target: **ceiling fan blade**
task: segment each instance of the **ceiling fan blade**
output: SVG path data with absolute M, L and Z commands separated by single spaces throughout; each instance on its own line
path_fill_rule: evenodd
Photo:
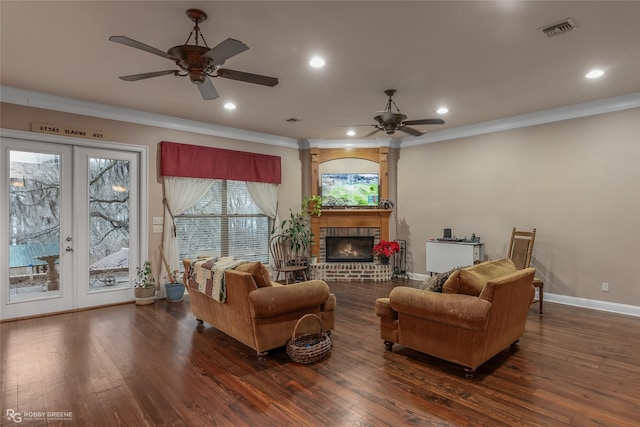
M 372 136 L 378 132 L 380 131 L 380 129 L 376 127 L 373 131 L 363 136 L 362 138 L 367 138 Z
M 167 75 L 171 74 L 178 75 L 178 70 L 163 70 L 165 71 L 160 71 L 133 75 L 121 76 L 118 78 L 125 81 L 135 81 L 161 76 Z
M 404 121 L 403 124 L 408 125 L 426 125 L 445 124 L 444 120 L 437 118 L 433 119 L 426 119 L 412 120 Z
M 254 74 L 235 70 L 225 69 L 217 69 L 217 76 L 220 77 L 236 80 L 251 83 L 273 87 L 279 83 L 277 78 Z
M 399 130 L 414 136 L 421 136 L 422 134 L 423 133 L 415 129 L 404 126 L 401 127 L 396 130 Z
M 201 84 L 197 85 L 203 99 L 206 100 L 210 100 L 218 98 L 219 96 L 210 78 L 206 77 L 205 81 Z
M 169 55 L 165 52 L 132 39 L 125 36 L 111 36 L 108 40 L 128 46 L 140 49 L 153 54 L 172 60 L 176 60 L 177 59 Z
M 228 38 L 204 54 L 203 56 L 212 59 L 212 65 L 217 66 L 223 65 L 225 61 L 230 58 L 249 49 L 249 47 L 239 40 Z

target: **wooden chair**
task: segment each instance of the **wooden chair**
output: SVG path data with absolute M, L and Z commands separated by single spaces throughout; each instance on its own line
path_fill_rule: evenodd
M 285 280 L 285 284 L 288 285 L 289 276 L 293 276 L 293 281 L 295 284 L 296 273 L 300 272 L 304 280 L 307 280 L 306 272 L 307 268 L 295 254 L 290 240 L 287 236 L 281 235 L 275 235 L 270 240 L 270 250 L 277 273 L 275 280 L 277 282 L 281 273 L 284 273 Z
M 508 253 L 507 257 L 513 261 L 518 270 L 529 268 L 532 255 L 536 232 L 535 227 L 532 232 L 518 231 L 513 227 L 510 241 L 508 249 Z M 544 284 L 539 278 L 534 278 L 533 286 L 538 289 L 538 298 L 532 303 L 539 302 L 539 313 L 543 314 L 543 296 Z

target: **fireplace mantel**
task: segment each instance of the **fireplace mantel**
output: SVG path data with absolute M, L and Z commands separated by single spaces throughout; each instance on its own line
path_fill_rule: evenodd
M 393 211 L 385 209 L 322 209 L 322 214 L 319 216 L 311 216 L 311 226 L 314 237 L 314 245 L 311 246 L 311 255 L 319 255 L 320 246 L 319 243 L 320 229 L 329 227 L 344 228 L 354 228 L 361 227 L 380 228 L 380 240 L 389 240 L 389 217 Z

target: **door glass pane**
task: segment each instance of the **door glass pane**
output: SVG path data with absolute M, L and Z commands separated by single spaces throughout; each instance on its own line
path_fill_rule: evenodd
M 59 266 L 61 180 L 60 155 L 12 150 L 9 151 L 10 163 L 9 198 L 10 205 L 9 220 L 9 271 L 10 275 L 9 286 L 9 301 L 34 300 L 60 295 Z
M 89 273 L 90 291 L 98 291 L 129 287 L 129 243 L 130 185 L 129 174 L 130 166 L 129 161 L 89 157 L 89 175 Z

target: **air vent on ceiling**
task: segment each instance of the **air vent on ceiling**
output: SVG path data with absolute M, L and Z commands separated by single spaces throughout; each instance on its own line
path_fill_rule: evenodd
M 569 18 L 556 23 L 539 29 L 539 32 L 545 37 L 549 38 L 569 32 L 574 30 L 578 28 L 574 21 Z

